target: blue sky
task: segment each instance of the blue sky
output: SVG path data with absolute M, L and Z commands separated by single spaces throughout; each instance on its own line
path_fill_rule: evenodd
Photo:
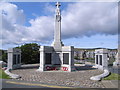
M 108 48 L 117 48 L 118 40 L 117 31 L 118 33 L 118 27 L 117 22 L 118 18 L 117 7 L 117 3 L 113 2 L 105 3 L 99 3 L 101 2 L 96 3 L 90 2 L 92 3 L 73 3 L 63 2 L 61 3 L 62 23 L 62 40 L 65 46 L 66 45 L 71 45 L 78 48 L 95 48 L 99 47 Z M 41 45 L 51 45 L 51 44 L 53 40 L 54 26 L 55 6 L 55 2 L 13 2 L 9 3 L 4 3 L 5 8 L 1 7 L 3 6 L 1 4 L 0 10 L 4 11 L 6 13 L 2 13 L 3 17 L 2 18 L 3 23 L 2 34 L 3 38 L 2 39 L 3 46 L 1 47 L 4 49 L 13 48 L 11 47 L 19 46 L 25 43 L 30 43 L 35 42 Z
M 26 17 L 26 21 L 25 24 L 26 26 L 30 26 L 30 23 L 28 22 L 30 19 L 34 19 L 38 16 L 48 16 L 52 15 L 50 16 L 54 15 L 54 12 L 46 12 L 44 9 L 45 6 L 50 5 L 55 6 L 55 2 L 10 2 L 18 6 L 19 9 L 23 9 Z M 66 9 L 66 8 L 68 4 L 66 1 L 66 3 L 64 2 L 60 3 L 62 4 L 61 10 Z

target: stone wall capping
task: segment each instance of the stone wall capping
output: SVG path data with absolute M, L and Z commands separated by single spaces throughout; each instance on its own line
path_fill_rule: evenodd
M 4 71 L 9 77 L 10 75 L 10 78 L 16 79 L 21 78 L 19 75 L 11 73 L 10 70 L 11 69 L 7 69 Z
M 92 76 L 90 79 L 90 80 L 99 81 L 103 78 L 109 75 L 110 73 L 108 69 L 105 69 L 103 74 L 98 75 L 96 76 Z

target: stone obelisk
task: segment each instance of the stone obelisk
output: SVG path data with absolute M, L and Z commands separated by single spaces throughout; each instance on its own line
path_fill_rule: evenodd
M 54 40 L 52 44 L 52 45 L 56 51 L 60 51 L 62 46 L 63 46 L 61 39 L 61 12 L 59 7 L 61 6 L 59 2 L 57 2 L 56 5 L 56 10 L 55 21 L 55 25 L 54 36 Z
M 40 46 L 40 50 L 39 48 L 40 54 L 40 66 L 38 70 L 39 71 L 44 71 L 55 70 L 59 69 L 63 71 L 68 71 L 70 72 L 75 70 L 74 65 L 74 47 L 72 46 L 63 46 L 61 39 L 61 12 L 59 6 L 60 8 L 60 3 L 58 2 L 57 1 L 56 6 L 55 22 L 54 38 L 54 42 L 53 40 L 52 46 Z M 53 67 L 54 65 L 54 69 Z

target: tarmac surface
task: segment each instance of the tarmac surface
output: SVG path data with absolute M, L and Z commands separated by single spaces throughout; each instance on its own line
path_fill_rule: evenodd
M 60 86 L 49 84 L 45 84 L 38 82 L 32 81 L 34 82 L 22 81 L 14 80 L 8 79 L 4 79 L 0 81 L 2 81 L 2 88 L 73 88 L 71 87 Z

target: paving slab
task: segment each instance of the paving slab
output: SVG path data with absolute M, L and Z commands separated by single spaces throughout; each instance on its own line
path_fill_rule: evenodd
M 16 80 L 29 81 L 29 82 L 36 81 L 37 81 L 41 83 L 51 84 L 60 85 L 68 86 L 73 87 L 88 88 L 105 88 L 105 87 L 102 83 L 98 81 L 94 81 L 90 80 L 90 77 L 104 73 L 103 72 L 103 71 L 93 68 L 91 67 L 93 66 L 85 65 L 84 66 L 82 65 L 80 66 L 76 66 L 77 71 L 71 72 L 55 71 L 51 71 L 39 72 L 35 71 L 39 68 L 23 68 L 15 70 L 12 71 L 12 73 L 20 75 L 22 78 Z

